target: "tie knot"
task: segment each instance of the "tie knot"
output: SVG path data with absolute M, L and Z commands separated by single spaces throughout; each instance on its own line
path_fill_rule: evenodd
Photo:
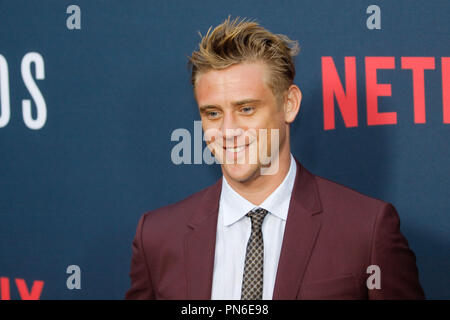
M 246 214 L 246 216 L 250 217 L 252 222 L 252 228 L 255 229 L 261 229 L 262 224 L 265 217 L 268 213 L 268 211 L 264 209 L 260 208 L 258 208 L 256 209 L 251 211 Z

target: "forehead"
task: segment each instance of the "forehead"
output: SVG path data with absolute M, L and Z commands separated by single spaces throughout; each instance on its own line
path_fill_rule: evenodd
M 195 95 L 199 104 L 206 103 L 214 103 L 214 100 L 226 99 L 229 100 L 236 100 L 261 97 L 272 92 L 267 84 L 269 79 L 269 68 L 264 62 L 253 62 L 251 63 L 244 63 L 236 64 L 224 69 L 218 70 L 209 70 L 199 74 L 196 81 L 195 88 Z

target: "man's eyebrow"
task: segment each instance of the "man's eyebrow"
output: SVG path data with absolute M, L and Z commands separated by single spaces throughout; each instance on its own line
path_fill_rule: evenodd
M 200 112 L 206 111 L 207 109 L 216 108 L 218 107 L 215 105 L 204 105 L 199 107 Z
M 262 101 L 258 99 L 253 99 L 249 98 L 249 99 L 240 100 L 232 103 L 233 105 L 238 106 L 254 103 L 254 104 L 259 103 Z M 202 112 L 212 108 L 220 108 L 219 106 L 215 105 L 203 105 L 199 107 L 199 111 Z
M 233 102 L 233 105 L 239 106 L 242 105 L 254 103 L 257 104 L 255 103 L 259 103 L 262 101 L 258 99 L 243 99 L 245 100 L 241 100 L 239 101 Z

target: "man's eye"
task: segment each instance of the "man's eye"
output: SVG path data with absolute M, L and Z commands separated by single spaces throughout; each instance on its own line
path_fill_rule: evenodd
M 246 107 L 241 108 L 241 111 L 244 113 L 249 114 L 253 112 L 254 111 L 254 107 L 250 106 L 246 106 Z
M 213 119 L 218 117 L 219 116 L 219 112 L 215 111 L 209 111 L 205 114 L 207 114 L 208 118 Z

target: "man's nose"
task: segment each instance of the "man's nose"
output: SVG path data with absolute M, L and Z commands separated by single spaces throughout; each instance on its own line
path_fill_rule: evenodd
M 233 116 L 233 115 L 228 114 L 224 114 L 223 120 L 221 128 L 221 133 L 224 140 L 227 141 L 233 142 L 236 138 L 242 134 L 243 130 L 236 121 Z

